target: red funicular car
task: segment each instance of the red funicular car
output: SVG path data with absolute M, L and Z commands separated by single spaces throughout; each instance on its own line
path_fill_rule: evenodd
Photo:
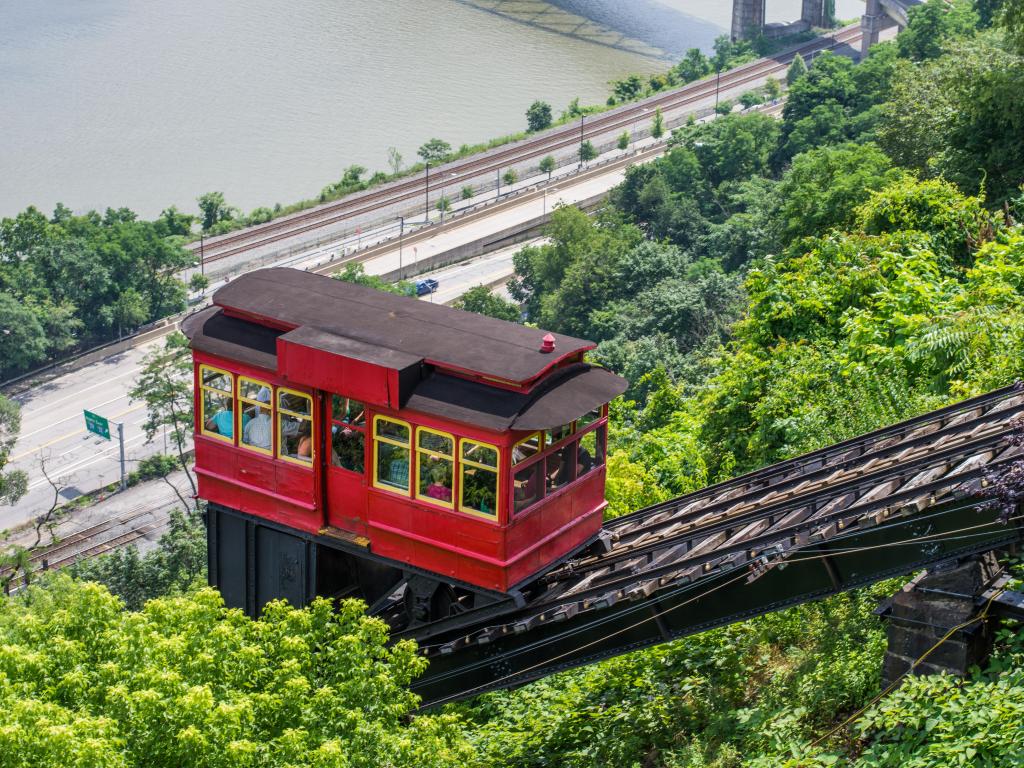
M 401 607 L 409 623 L 427 621 L 482 600 L 506 599 L 542 571 L 593 542 L 601 529 L 604 498 L 607 403 L 626 388 L 626 381 L 582 360 L 592 343 L 295 270 L 276 268 L 247 273 L 215 292 L 213 306 L 189 317 L 182 325 L 194 351 L 196 400 L 195 451 L 200 497 L 208 501 L 210 579 L 229 603 L 255 615 L 268 600 L 284 597 L 301 606 L 317 595 L 362 597 L 375 609 L 390 602 Z

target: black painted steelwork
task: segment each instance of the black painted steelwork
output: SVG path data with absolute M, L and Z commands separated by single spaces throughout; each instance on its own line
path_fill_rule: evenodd
M 1008 387 L 609 521 L 598 544 L 573 554 L 507 596 L 439 581 L 436 576 L 378 557 L 365 547 L 327 536 L 311 536 L 211 505 L 209 530 L 210 582 L 220 587 L 228 604 L 246 608 L 252 616 L 268 597 L 284 597 L 301 606 L 317 595 L 360 597 L 391 624 L 394 636 L 415 638 L 432 664 L 413 686 L 427 705 L 460 699 L 488 690 L 520 685 L 551 673 L 851 589 L 948 559 L 1011 545 L 1024 539 L 1020 515 L 1002 522 L 999 510 L 981 500 L 986 474 L 1021 457 L 1023 451 L 1009 439 L 1024 408 L 1024 392 Z

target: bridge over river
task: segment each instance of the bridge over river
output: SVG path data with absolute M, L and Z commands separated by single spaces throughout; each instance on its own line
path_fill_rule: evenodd
M 731 31 L 733 40 L 752 37 L 760 34 L 777 35 L 825 26 L 826 22 L 826 0 L 802 0 L 801 18 L 787 25 L 765 25 L 765 12 L 767 0 L 733 0 L 733 9 Z M 870 46 L 878 42 L 880 30 L 895 24 L 902 28 L 908 26 L 908 7 L 919 4 L 920 0 L 865 0 L 866 8 L 861 23 L 863 32 L 861 53 L 865 56 Z

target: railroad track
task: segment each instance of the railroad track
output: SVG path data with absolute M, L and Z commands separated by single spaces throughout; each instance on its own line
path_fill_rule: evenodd
M 85 558 L 107 553 L 134 543 L 152 533 L 163 529 L 169 521 L 169 513 L 154 513 L 148 509 L 135 509 L 75 532 L 48 546 L 34 550 L 29 559 L 32 569 L 59 570 Z M 15 590 L 24 585 L 24 577 L 18 577 L 11 582 L 10 589 Z M 0 578 L 4 578 L 12 572 L 10 568 L 0 569 Z
M 822 38 L 792 49 L 773 59 L 760 59 L 737 68 L 722 76 L 719 82 L 712 76 L 670 92 L 651 97 L 643 101 L 591 117 L 580 126 L 568 125 L 468 159 L 439 167 L 437 171 L 445 186 L 453 187 L 492 172 L 564 149 L 573 147 L 583 140 L 629 127 L 645 114 L 659 108 L 664 111 L 677 110 L 709 97 L 720 89 L 730 90 L 759 80 L 767 76 L 783 73 L 796 54 L 807 55 L 858 42 L 861 37 L 859 25 L 852 25 L 836 32 L 831 38 Z M 379 188 L 348 196 L 338 201 L 205 241 L 203 246 L 204 264 L 209 264 L 387 207 L 422 198 L 425 192 L 423 179 L 417 177 L 397 181 Z M 198 253 L 200 246 L 192 243 L 192 250 Z

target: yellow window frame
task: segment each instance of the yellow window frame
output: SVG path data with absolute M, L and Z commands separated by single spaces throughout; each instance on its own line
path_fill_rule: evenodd
M 415 445 L 416 463 L 414 477 L 414 493 L 416 499 L 449 509 L 454 509 L 456 465 L 456 459 L 457 441 L 453 434 L 425 427 L 417 427 Z M 419 474 L 421 455 L 448 460 L 451 464 L 452 474 L 451 484 L 452 499 L 447 502 L 436 498 L 421 494 L 419 488 Z M 420 447 L 419 438 L 420 434 L 430 434 L 450 440 L 452 448 L 452 454 L 447 454 Z M 375 459 L 375 473 L 377 464 Z
M 382 490 L 401 496 L 409 497 L 413 486 L 412 458 L 413 446 L 413 428 L 409 422 L 383 415 L 374 415 L 372 426 L 373 453 L 372 457 L 373 463 L 372 483 L 373 487 Z M 379 479 L 378 446 L 381 442 L 409 450 L 410 454 L 409 479 L 409 488 L 404 492 L 392 485 L 382 483 Z M 404 443 L 398 439 L 378 435 L 377 426 L 380 421 L 404 426 L 407 430 L 409 435 L 408 441 Z
M 459 511 L 483 519 L 498 523 L 502 483 L 500 470 L 502 453 L 499 446 L 472 439 L 462 438 L 459 442 L 458 456 L 459 460 Z M 464 492 L 465 484 L 462 477 L 463 466 L 468 466 L 493 473 L 496 479 L 495 488 L 495 511 L 493 515 L 487 514 L 464 505 Z M 493 450 L 496 455 L 496 465 L 492 466 L 464 458 L 463 445 L 469 444 Z
M 543 452 L 545 445 L 545 432 L 541 430 L 530 434 L 515 443 L 513 447 L 513 466 L 533 458 Z M 537 449 L 534 454 L 518 461 L 515 461 L 514 456 L 515 449 L 527 442 L 536 437 L 538 440 Z
M 235 443 L 234 436 L 229 437 L 219 433 L 208 431 L 206 427 L 207 420 L 205 392 L 208 391 L 230 396 L 233 401 L 235 400 L 236 378 L 231 372 L 205 363 L 199 363 L 199 389 L 200 431 L 202 435 L 233 444 Z M 204 384 L 204 371 L 214 372 L 228 377 L 232 384 L 232 390 L 229 392 Z
M 271 425 L 272 435 L 276 422 L 275 410 L 276 402 L 276 393 L 273 385 L 267 382 L 240 375 L 237 379 L 237 405 L 236 428 L 238 436 L 238 446 L 242 448 L 267 455 L 273 456 L 273 448 L 263 448 L 245 443 L 243 439 L 242 417 L 243 405 L 249 405 L 270 410 Z M 264 403 L 242 396 L 243 382 L 254 384 L 267 388 L 271 392 L 270 402 Z M 273 437 L 270 442 L 273 446 Z
M 276 458 L 310 469 L 314 466 L 316 458 L 315 422 L 313 415 L 313 397 L 307 393 L 279 386 L 276 390 L 272 390 L 275 398 L 272 411 L 276 420 L 274 426 L 278 434 Z M 284 434 L 279 423 L 282 414 L 310 422 L 310 430 L 311 448 L 309 461 L 290 457 L 284 453 Z M 291 394 L 306 399 L 309 404 L 309 415 L 281 407 L 279 400 L 280 394 Z

